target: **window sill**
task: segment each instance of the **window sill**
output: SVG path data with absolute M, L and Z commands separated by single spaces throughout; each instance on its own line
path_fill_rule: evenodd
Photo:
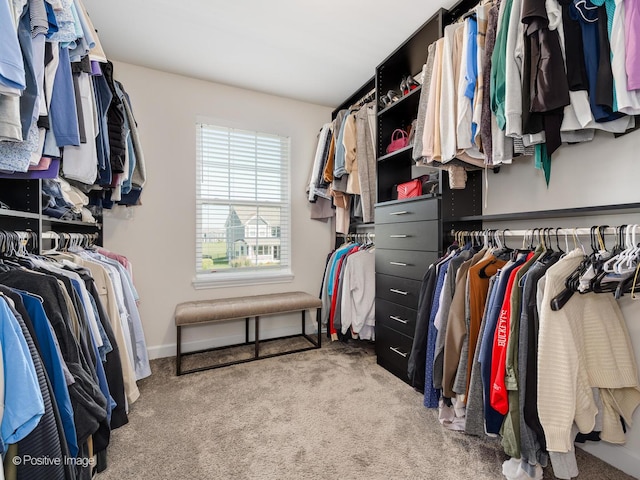
M 248 272 L 242 272 L 226 273 L 222 272 L 211 274 L 210 273 L 198 274 L 193 278 L 192 285 L 196 290 L 237 286 L 244 286 L 270 284 L 285 283 L 289 283 L 293 281 L 295 275 L 289 270 L 278 270 L 280 271 L 258 272 L 254 271 Z

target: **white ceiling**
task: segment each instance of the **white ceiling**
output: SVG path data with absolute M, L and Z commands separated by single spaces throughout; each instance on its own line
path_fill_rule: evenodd
M 160 70 L 333 107 L 337 106 L 373 76 L 377 65 L 436 12 L 440 7 L 452 7 L 454 0 L 407 0 L 399 2 L 372 0 L 194 0 L 83 0 L 107 55 L 111 59 Z

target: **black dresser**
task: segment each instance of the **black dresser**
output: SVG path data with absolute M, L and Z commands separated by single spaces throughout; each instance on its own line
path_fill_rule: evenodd
M 440 199 L 436 197 L 419 197 L 414 199 L 388 202 L 376 205 L 375 219 L 376 257 L 376 347 L 377 363 L 407 382 L 407 364 L 412 345 L 417 313 L 418 299 L 422 277 L 430 264 L 438 258 L 441 243 L 440 210 Z

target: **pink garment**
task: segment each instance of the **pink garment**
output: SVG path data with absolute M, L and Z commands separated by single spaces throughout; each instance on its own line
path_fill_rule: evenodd
M 132 272 L 130 267 L 130 263 L 126 257 L 110 251 L 100 247 L 97 248 L 97 252 L 107 257 L 117 261 L 132 275 Z
M 49 157 L 41 157 L 41 158 L 38 164 L 29 166 L 28 170 L 33 171 L 42 171 L 46 170 L 50 167 L 52 159 Z
M 624 0 L 625 10 L 625 27 L 626 49 L 626 68 L 628 80 L 627 90 L 640 90 L 640 63 L 638 60 L 640 57 L 640 0 Z

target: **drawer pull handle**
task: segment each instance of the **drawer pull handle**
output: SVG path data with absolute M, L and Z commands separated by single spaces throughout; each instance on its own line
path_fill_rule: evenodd
M 399 317 L 391 315 L 390 318 L 391 319 L 399 322 L 403 324 L 407 324 L 408 322 L 408 320 L 405 320 Z
M 399 211 L 395 212 L 390 212 L 389 215 L 396 216 L 401 215 L 405 215 L 411 213 L 408 211 Z
M 390 347 L 390 351 L 391 350 L 395 353 L 405 358 L 407 357 L 408 353 L 404 353 L 399 350 L 398 349 L 394 347 Z
M 391 265 L 404 267 L 408 266 L 408 264 L 399 262 L 395 262 L 391 261 L 389 262 Z
M 392 289 L 389 290 L 393 293 L 399 294 L 404 296 L 408 295 L 409 292 L 404 291 L 392 288 Z
M 410 235 L 402 234 L 396 234 L 394 235 L 390 235 L 390 238 L 408 238 L 409 236 Z

